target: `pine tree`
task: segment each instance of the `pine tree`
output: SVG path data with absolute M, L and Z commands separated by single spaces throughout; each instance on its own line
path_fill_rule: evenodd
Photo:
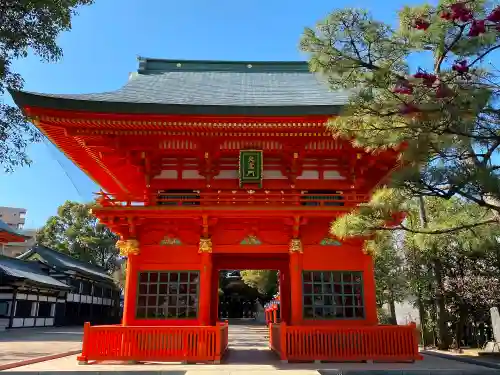
M 482 219 L 487 223 L 498 219 L 500 211 L 500 185 L 498 177 L 498 148 L 500 144 L 499 70 L 488 61 L 493 60 L 500 47 L 500 6 L 484 1 L 459 1 L 441 0 L 437 6 L 404 7 L 399 14 L 400 25 L 397 30 L 375 20 L 365 11 L 350 9 L 335 11 L 313 29 L 306 29 L 300 47 L 311 55 L 310 68 L 324 78 L 333 90 L 346 90 L 350 95 L 349 102 L 339 116 L 330 120 L 327 125 L 335 136 L 353 139 L 354 144 L 374 153 L 381 149 L 394 148 L 401 152 L 401 168 L 392 174 L 390 184 L 377 194 L 371 203 L 345 218 L 333 228 L 338 235 L 346 232 L 345 224 L 350 224 L 349 232 L 363 231 L 363 225 L 375 229 L 384 225 L 409 197 L 429 196 L 447 199 L 457 196 L 493 211 L 493 216 Z M 482 224 L 468 221 L 460 225 Z M 416 61 L 420 66 L 413 69 Z

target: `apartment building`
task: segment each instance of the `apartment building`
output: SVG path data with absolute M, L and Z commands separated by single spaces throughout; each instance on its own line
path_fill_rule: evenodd
M 35 243 L 36 230 L 24 230 L 27 210 L 23 208 L 6 207 L 0 206 L 0 220 L 4 222 L 8 227 L 29 237 L 25 242 L 11 242 L 0 245 L 0 255 L 4 255 L 10 257 L 16 257 L 28 251 Z
M 27 210 L 23 208 L 4 207 L 0 206 L 0 219 L 10 227 L 15 230 L 23 230 L 24 228 Z

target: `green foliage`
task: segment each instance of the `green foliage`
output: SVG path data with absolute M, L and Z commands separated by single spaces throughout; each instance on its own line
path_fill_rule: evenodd
M 382 325 L 388 325 L 392 324 L 391 317 L 388 311 L 385 309 L 381 307 L 376 309 L 378 310 L 377 311 L 378 323 Z
M 127 264 L 128 263 L 124 262 L 123 263 L 119 265 L 114 269 L 112 274 L 115 284 L 121 288 L 122 290 L 125 289 Z
M 6 89 L 20 90 L 23 86 L 23 80 L 21 76 L 12 70 L 12 65 L 15 60 L 27 57 L 30 51 L 45 61 L 55 62 L 62 57 L 62 50 L 57 44 L 57 38 L 60 33 L 71 29 L 71 19 L 75 14 L 76 7 L 92 4 L 94 0 L 0 0 L 0 95 L 4 94 Z M 30 161 L 26 153 L 26 148 L 30 142 L 39 141 L 41 137 L 37 130 L 28 123 L 19 109 L 0 102 L 0 165 L 7 171 L 12 171 L 16 166 L 29 165 Z
M 90 213 L 91 204 L 83 204 L 75 202 L 67 201 L 58 208 L 58 215 L 50 217 L 45 225 L 37 234 L 36 239 L 38 243 L 53 249 L 67 254 L 75 258 L 104 268 L 110 271 L 116 270 L 118 251 L 115 246 L 118 239 L 105 225 L 99 223 L 97 219 Z
M 379 150 L 404 145 L 401 156 L 403 168 L 391 175 L 390 187 L 399 190 L 392 198 L 382 197 L 396 212 L 404 202 L 396 197 L 433 196 L 447 199 L 458 196 L 500 213 L 500 185 L 498 177 L 498 148 L 500 144 L 499 70 L 488 62 L 500 47 L 500 32 L 494 22 L 486 21 L 485 30 L 474 35 L 475 22 L 487 16 L 497 4 L 481 1 L 465 2 L 464 8 L 472 15 L 472 19 L 451 21 L 441 17 L 458 1 L 443 0 L 436 6 L 405 7 L 399 14 L 400 26 L 398 30 L 374 20 L 364 10 L 348 9 L 335 11 L 313 29 L 305 29 L 300 48 L 310 54 L 310 69 L 327 80 L 331 88 L 346 90 L 351 96 L 341 115 L 329 121 L 328 126 L 334 135 L 351 139 L 355 145 L 375 153 Z M 380 204 L 380 196 L 355 214 L 366 217 L 355 222 L 352 214 L 332 229 L 337 234 L 360 233 L 363 222 L 370 227 L 378 227 L 387 215 L 387 208 Z M 408 68 L 415 59 L 423 62 L 418 71 Z M 347 221 L 353 224 L 352 228 L 344 228 Z M 416 23 L 426 26 L 420 29 L 415 27 Z
M 392 234 L 387 233 L 378 243 L 374 258 L 374 269 L 376 284 L 376 289 L 377 305 L 381 306 L 385 304 L 393 304 L 397 302 L 403 302 L 407 295 L 407 288 L 405 275 L 403 271 L 403 259 L 395 245 L 395 239 Z
M 260 293 L 270 297 L 277 293 L 278 275 L 277 271 L 271 270 L 241 270 L 241 276 L 245 284 L 252 288 L 257 289 Z

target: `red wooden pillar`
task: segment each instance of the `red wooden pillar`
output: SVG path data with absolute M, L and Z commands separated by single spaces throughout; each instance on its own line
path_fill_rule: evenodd
M 210 252 L 206 251 L 200 253 L 201 259 L 200 281 L 199 296 L 199 319 L 200 325 L 210 325 L 211 321 L 210 320 L 211 313 L 210 305 L 212 292 L 211 288 L 212 280 L 212 260 L 211 247 Z
M 377 325 L 378 323 L 376 303 L 376 290 L 374 274 L 374 268 L 373 259 L 371 255 L 366 255 L 365 257 L 363 277 L 363 289 L 365 309 L 365 318 L 367 323 L 371 325 Z
M 213 256 L 212 259 L 212 265 L 211 288 L 211 295 L 210 318 L 210 325 L 216 325 L 219 320 L 218 309 L 219 311 L 219 271 L 214 262 Z
M 280 278 L 279 282 L 280 290 L 279 288 L 280 296 L 280 311 L 281 317 L 280 315 L 281 320 L 287 323 L 290 323 L 290 276 L 289 267 L 287 264 L 287 269 L 280 269 Z
M 125 285 L 124 296 L 124 303 L 122 325 L 125 326 L 131 325 L 132 322 L 135 318 L 136 303 L 137 297 L 138 272 L 137 267 L 138 259 L 138 255 L 129 254 L 127 258 L 127 264 Z
M 302 245 L 300 239 L 292 239 L 290 245 L 290 284 L 290 297 L 291 309 L 290 325 L 301 325 L 303 313 L 302 308 L 302 268 L 303 270 L 302 261 L 303 260 Z

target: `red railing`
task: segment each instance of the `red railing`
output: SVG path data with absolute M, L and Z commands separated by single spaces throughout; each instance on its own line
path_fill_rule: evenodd
M 90 323 L 85 323 L 82 350 L 82 354 L 78 357 L 78 361 L 84 363 L 91 361 L 120 361 L 195 362 L 205 362 L 212 361 L 217 364 L 227 349 L 228 335 L 228 323 L 222 323 L 216 326 L 195 326 L 191 327 L 183 326 L 176 327 L 172 326 L 90 326 Z
M 279 354 L 282 360 L 296 361 L 311 360 L 336 361 L 377 361 L 394 362 L 413 361 L 422 359 L 418 349 L 418 341 L 415 323 L 405 326 L 338 327 L 323 327 L 289 326 L 281 322 L 280 324 L 270 324 L 270 347 Z
M 292 193 L 282 191 L 262 190 L 257 191 L 251 190 L 234 190 L 230 191 L 207 192 L 193 193 L 167 193 L 156 195 L 149 195 L 138 197 L 121 197 L 119 198 L 112 194 L 101 192 L 96 193 L 97 196 L 96 201 L 103 206 L 153 206 L 157 205 L 172 206 L 220 206 L 241 205 L 276 206 L 318 206 L 335 208 L 341 206 L 354 207 L 369 200 L 369 195 L 353 193 L 334 194 Z

